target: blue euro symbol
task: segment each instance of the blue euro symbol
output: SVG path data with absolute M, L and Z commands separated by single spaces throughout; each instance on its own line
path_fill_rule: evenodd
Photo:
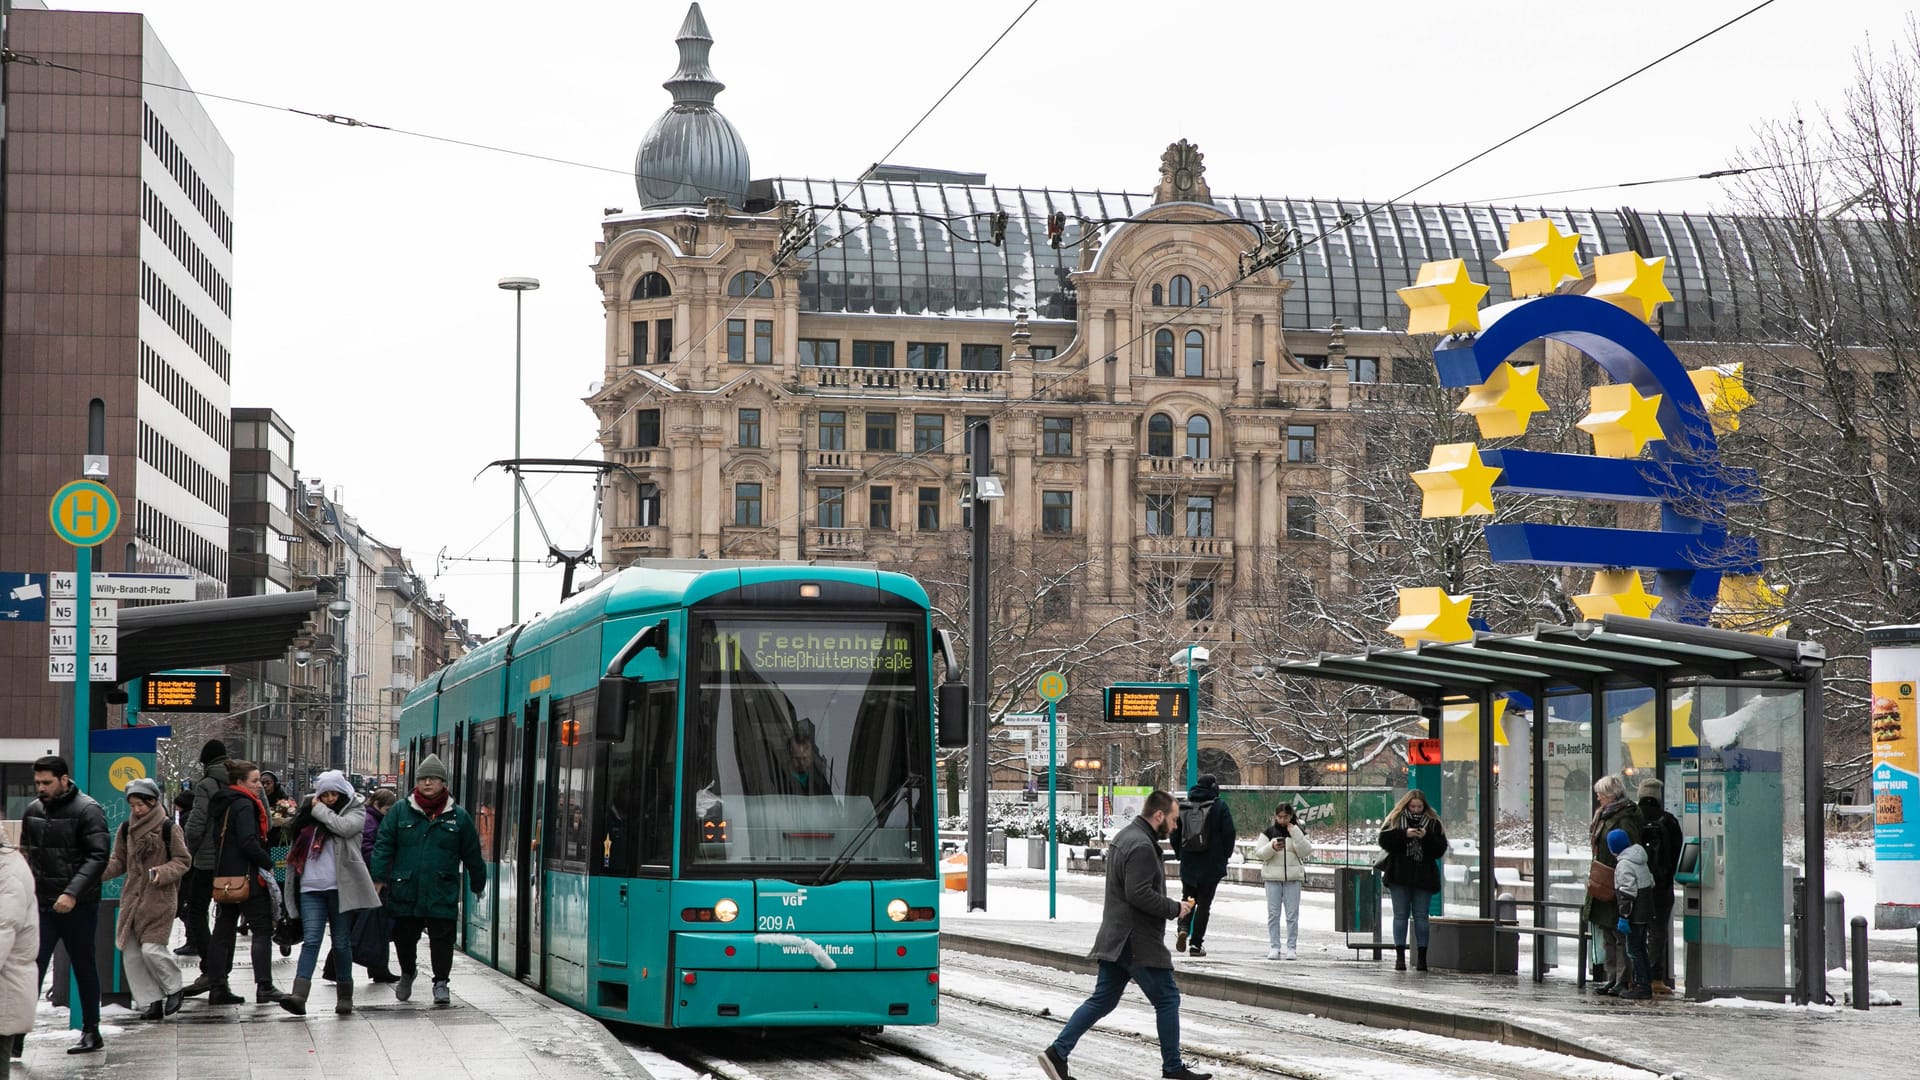
M 1483 384 L 1504 361 L 1536 340 L 1549 339 L 1569 345 L 1600 366 L 1616 382 L 1633 384 L 1643 396 L 1661 395 L 1657 416 L 1666 440 L 1649 443 L 1644 459 L 1623 459 L 1511 449 L 1482 451 L 1483 461 L 1502 470 L 1493 490 L 1592 500 L 1659 504 L 1661 525 L 1657 531 L 1527 523 L 1493 524 L 1483 530 L 1491 557 L 1498 562 L 1606 569 L 1623 568 L 1654 571 L 1661 600 L 1659 618 L 1703 625 L 1712 612 L 1723 574 L 1748 575 L 1760 573 L 1759 545 L 1752 537 L 1728 535 L 1727 509 L 1734 505 L 1756 503 L 1762 498 L 1754 470 L 1724 467 L 1711 421 L 1684 365 L 1647 324 L 1613 304 L 1585 296 L 1557 295 L 1499 305 L 1483 312 L 1484 330 L 1476 336 L 1447 338 L 1434 352 L 1441 384 L 1457 388 Z

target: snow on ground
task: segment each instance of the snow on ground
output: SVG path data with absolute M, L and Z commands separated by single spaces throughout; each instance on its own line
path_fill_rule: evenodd
M 961 925 L 981 921 L 1045 921 L 1049 916 L 1044 871 L 1004 871 L 997 867 L 990 873 L 988 907 L 984 912 L 968 912 L 966 892 L 942 890 L 941 919 Z M 1097 926 L 1101 916 L 1101 906 L 1071 895 L 1062 889 L 1057 892 L 1056 917 L 1059 922 Z M 1015 874 L 1033 874 L 1042 888 L 1035 889 L 1025 883 L 1022 888 L 996 888 L 992 881 Z

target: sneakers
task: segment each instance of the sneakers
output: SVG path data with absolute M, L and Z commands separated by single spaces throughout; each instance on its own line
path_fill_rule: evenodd
M 1288 961 L 1293 961 L 1297 959 L 1297 954 L 1294 947 L 1290 946 L 1285 949 L 1283 958 Z
M 1183 929 L 1177 931 L 1175 943 L 1175 951 L 1179 953 L 1186 953 L 1188 950 L 1188 933 Z
M 1280 949 L 1270 949 L 1267 955 L 1267 959 L 1271 961 L 1276 961 L 1281 959 L 1283 954 Z
M 444 980 L 437 980 L 433 982 L 432 994 L 434 1005 L 444 1006 L 450 1005 L 450 989 L 449 982 Z
M 410 1001 L 415 975 L 410 974 L 402 974 L 394 985 L 395 999 L 402 1002 Z
M 1211 1080 L 1213 1074 L 1194 1071 L 1191 1067 L 1184 1064 L 1175 1070 L 1163 1070 L 1162 1076 L 1167 1080 Z
M 1186 951 L 1188 955 L 1195 957 L 1203 957 L 1207 955 L 1205 950 L 1199 943 L 1195 942 Z
M 1050 1080 L 1073 1080 L 1068 1071 L 1066 1059 L 1060 1056 L 1050 1044 L 1038 1056 L 1041 1067 Z

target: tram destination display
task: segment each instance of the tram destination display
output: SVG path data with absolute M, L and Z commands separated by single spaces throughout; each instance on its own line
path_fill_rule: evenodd
M 231 709 L 231 676 L 223 674 L 161 675 L 144 676 L 141 682 L 139 709 L 143 712 L 162 713 L 228 713 Z
M 1172 684 L 1149 684 L 1145 685 L 1116 685 L 1105 688 L 1106 720 L 1112 723 L 1186 723 L 1190 715 L 1189 693 L 1187 686 Z

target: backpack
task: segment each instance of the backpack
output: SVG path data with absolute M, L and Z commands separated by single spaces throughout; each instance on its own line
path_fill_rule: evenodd
M 1182 832 L 1181 852 L 1187 854 L 1205 853 L 1209 847 L 1209 838 L 1206 827 L 1208 815 L 1213 803 L 1191 803 L 1182 808 L 1179 820 L 1179 826 Z

